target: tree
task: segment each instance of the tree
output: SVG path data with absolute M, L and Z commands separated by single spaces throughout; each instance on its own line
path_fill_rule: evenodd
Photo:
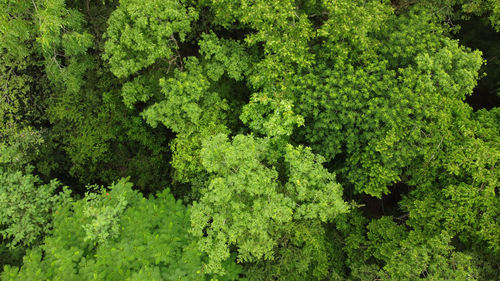
M 468 19 L 471 15 L 482 16 L 488 19 L 493 27 L 498 31 L 500 31 L 500 5 L 497 1 L 491 0 L 477 0 L 473 1 L 457 0 L 453 0 L 439 1 L 431 0 L 417 1 L 402 0 L 397 1 L 396 8 L 403 10 L 413 5 L 415 5 L 420 8 L 430 10 L 436 15 L 439 20 L 447 20 Z
M 8 251 L 1 256 L 2 262 L 2 266 L 6 264 L 15 264 L 17 252 L 21 252 L 33 246 L 40 244 L 45 235 L 49 233 L 52 227 L 52 214 L 70 201 L 69 191 L 66 187 L 62 190 L 59 182 L 54 180 L 47 184 L 42 184 L 39 178 L 30 174 L 24 174 L 19 171 L 6 171 L 0 168 L 0 221 L 1 247 Z
M 206 280 L 211 278 L 201 271 L 203 257 L 197 250 L 192 237 L 188 234 L 189 220 L 189 211 L 180 201 L 176 201 L 166 188 L 158 197 L 143 198 L 137 191 L 132 190 L 132 184 L 123 179 L 111 186 L 109 191 L 103 190 L 97 193 L 90 193 L 84 198 L 62 208 L 54 216 L 54 229 L 50 236 L 46 237 L 43 244 L 27 253 L 22 268 L 7 267 L 2 275 L 2 280 L 37 280 L 41 279 L 84 280 Z M 219 280 L 236 280 L 240 268 L 228 262 L 226 267 L 229 274 Z
M 225 135 L 218 135 L 203 143 L 202 154 L 202 163 L 211 175 L 211 179 L 207 187 L 203 190 L 201 200 L 194 204 L 191 221 L 194 234 L 200 239 L 199 248 L 210 256 L 206 268 L 207 272 L 222 272 L 221 262 L 230 257 L 230 246 L 236 246 L 238 262 L 253 263 L 263 261 L 280 264 L 287 261 L 292 253 L 299 256 L 303 264 L 290 267 L 284 270 L 278 278 L 286 279 L 286 276 L 310 276 L 308 273 L 320 279 L 326 276 L 328 269 L 328 260 L 322 224 L 332 220 L 335 216 L 348 211 L 348 206 L 342 199 L 342 191 L 340 185 L 335 182 L 334 176 L 321 166 L 323 158 L 314 154 L 307 148 L 288 145 L 283 147 L 269 139 L 257 139 L 251 136 L 237 135 L 230 143 Z M 312 256 L 308 256 L 315 250 L 319 250 Z M 278 272 L 272 272 L 272 276 Z
M 97 22 L 92 22 L 92 30 L 78 4 L 62 1 L 40 1 L 26 6 L 32 12 L 33 30 L 33 45 L 30 51 L 41 56 L 44 78 L 48 80 L 51 92 L 45 102 L 49 104 L 44 113 L 50 123 L 49 130 L 45 130 L 44 138 L 45 144 L 43 149 L 48 163 L 37 164 L 37 169 L 48 177 L 54 176 L 54 170 L 66 170 L 65 175 L 77 178 L 81 186 L 93 181 L 110 182 L 126 175 L 132 176 L 139 186 L 153 190 L 165 184 L 169 169 L 160 163 L 169 158 L 166 150 L 163 146 L 163 135 L 166 131 L 152 130 L 144 125 L 136 110 L 128 108 L 122 103 L 117 79 L 110 74 L 99 55 L 102 48 L 98 38 L 92 35 L 100 36 L 105 28 L 103 22 L 100 27 Z M 103 6 L 100 16 L 109 16 L 110 8 Z M 157 175 L 150 178 L 144 177 L 145 171 Z
M 67 203 L 69 196 L 69 192 L 62 192 L 56 195 L 56 191 L 61 185 L 55 180 L 47 184 L 40 184 L 40 180 L 35 176 L 29 174 L 24 175 L 20 172 L 6 172 L 2 171 L 0 178 L 0 186 L 2 189 L 0 193 L 1 199 L 2 218 L 1 218 L 3 242 L 7 243 L 9 247 L 13 248 L 17 246 L 29 246 L 38 242 L 37 240 L 49 231 L 51 227 L 51 216 L 54 210 Z
M 44 110 L 47 106 L 45 100 L 48 94 L 48 81 L 42 74 L 43 67 L 42 58 L 35 48 L 35 29 L 32 23 L 32 17 L 33 9 L 32 4 L 27 1 L 1 1 L 0 6 L 0 86 L 2 93 L 0 96 L 0 134 L 5 135 L 4 129 L 15 127 L 20 130 L 22 126 L 31 125 L 38 126 L 48 118 L 44 114 Z

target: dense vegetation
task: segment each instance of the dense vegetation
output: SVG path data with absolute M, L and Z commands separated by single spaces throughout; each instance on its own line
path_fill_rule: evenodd
M 481 280 L 495 280 L 500 274 L 500 101 L 500 2 L 496 0 L 278 0 L 0 0 L 0 280 Z

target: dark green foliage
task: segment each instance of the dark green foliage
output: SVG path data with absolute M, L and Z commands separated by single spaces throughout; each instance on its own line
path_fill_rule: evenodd
M 495 0 L 432 0 L 412 1 L 414 0 L 396 0 L 396 9 L 404 10 L 412 6 L 417 6 L 418 8 L 432 11 L 436 18 L 440 20 L 449 20 L 466 19 L 471 17 L 471 15 L 482 16 L 490 22 L 491 26 L 495 28 L 496 31 L 500 31 L 500 3 Z
M 65 192 L 59 195 L 55 194 L 60 184 L 55 180 L 45 185 L 40 185 L 40 181 L 36 176 L 30 175 L 24 175 L 20 172 L 4 172 L 0 170 L 0 200 L 2 212 L 1 221 L 1 232 L 4 243 L 8 243 L 9 247 L 14 248 L 17 246 L 28 246 L 38 243 L 39 238 L 48 232 L 51 227 L 51 216 L 54 211 L 68 202 L 69 194 Z
M 0 265 L 11 264 L 16 264 L 20 258 L 19 254 L 22 254 L 26 249 L 40 244 L 44 236 L 48 234 L 52 227 L 52 215 L 56 210 L 65 206 L 70 199 L 69 192 L 65 187 L 62 191 L 58 181 L 54 180 L 47 184 L 42 184 L 39 178 L 30 174 L 23 174 L 22 172 L 6 171 L 0 168 L 0 211 L 0 228 L 1 242 Z

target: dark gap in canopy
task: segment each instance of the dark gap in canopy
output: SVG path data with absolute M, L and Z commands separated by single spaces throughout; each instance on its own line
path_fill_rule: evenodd
M 483 57 L 487 63 L 480 68 L 480 76 L 486 75 L 480 79 L 472 94 L 466 98 L 466 102 L 473 107 L 474 110 L 489 109 L 500 106 L 500 43 L 500 31 L 496 33 L 487 17 L 480 17 L 474 16 L 467 20 L 457 21 L 456 24 L 460 25 L 461 29 L 454 37 L 459 40 L 461 44 L 475 50 L 479 50 L 483 53 Z

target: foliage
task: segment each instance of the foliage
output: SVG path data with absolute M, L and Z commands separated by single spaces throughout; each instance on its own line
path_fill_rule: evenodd
M 494 263 L 477 257 L 477 253 L 472 251 L 461 251 L 453 246 L 452 235 L 444 231 L 433 234 L 424 232 L 419 229 L 411 230 L 403 225 L 395 223 L 392 218 L 386 216 L 369 222 L 359 213 L 355 213 L 343 216 L 336 220 L 337 228 L 345 237 L 341 243 L 346 256 L 344 266 L 350 269 L 343 271 L 348 273 L 339 272 L 344 275 L 343 279 L 354 280 L 371 280 L 375 279 L 392 280 L 410 280 L 422 278 L 428 278 L 432 280 L 493 280 L 495 275 Z
M 4 133 L 0 135 L 2 137 L 0 143 L 0 169 L 7 171 L 30 171 L 32 168 L 31 162 L 38 158 L 40 151 L 40 147 L 44 141 L 43 137 L 39 131 L 35 131 L 33 128 L 27 127 L 20 130 L 14 126 L 12 127 L 4 127 Z
M 397 226 L 389 218 L 385 217 L 377 221 L 373 221 L 368 227 L 369 231 L 368 236 L 370 248 L 376 248 L 373 254 L 374 258 L 384 261 L 385 265 L 379 273 L 379 276 L 389 280 L 415 279 L 421 277 L 438 280 L 446 279 L 451 280 L 475 280 L 477 276 L 476 268 L 473 263 L 471 256 L 460 252 L 454 251 L 454 247 L 450 245 L 450 237 L 445 231 L 433 237 L 423 236 L 417 232 L 410 232 L 406 238 L 401 226 Z
M 69 198 L 68 189 L 58 194 L 55 191 L 60 188 L 60 183 L 54 180 L 47 184 L 40 184 L 39 178 L 30 174 L 24 175 L 20 172 L 7 172 L 1 171 L 0 180 L 0 198 L 2 214 L 1 217 L 1 232 L 4 243 L 8 243 L 9 247 L 13 248 L 17 246 L 30 246 L 39 242 L 38 240 L 46 234 L 51 228 L 51 217 L 53 212 L 68 202 Z
M 165 100 L 154 104 L 144 112 L 145 119 L 153 126 L 157 126 L 157 122 L 162 122 L 166 126 L 176 132 L 177 136 L 172 145 L 174 153 L 174 158 L 172 164 L 177 170 L 181 178 L 193 177 L 200 172 L 199 163 L 197 152 L 204 136 L 227 131 L 226 127 L 218 120 L 224 119 L 224 112 L 228 105 L 222 100 L 216 92 L 210 92 L 210 87 L 209 80 L 202 74 L 203 70 L 198 63 L 196 59 L 186 61 L 186 71 L 181 72 L 177 70 L 174 77 L 167 80 L 160 78 L 160 85 L 165 96 Z
M 88 280 L 207 280 L 211 278 L 201 273 L 202 257 L 197 251 L 192 238 L 187 232 L 189 224 L 189 213 L 180 201 L 176 201 L 166 188 L 157 198 L 144 198 L 138 192 L 131 189 L 132 184 L 123 179 L 111 186 L 108 192 L 104 190 L 88 198 L 77 201 L 61 210 L 54 217 L 54 229 L 52 235 L 46 238 L 43 245 L 28 252 L 24 260 L 24 264 L 20 270 L 7 267 L 2 276 L 2 280 L 38 280 L 42 279 L 75 280 L 83 279 Z M 233 265 L 227 272 L 231 272 L 223 280 L 234 280 L 238 273 L 238 268 Z
M 45 72 L 55 92 L 49 97 L 50 104 L 46 110 L 46 114 L 53 126 L 47 137 L 48 153 L 59 154 L 64 153 L 69 159 L 69 174 L 79 179 L 80 184 L 84 185 L 91 181 L 110 182 L 122 176 L 130 175 L 143 188 L 155 189 L 165 183 L 165 167 L 161 163 L 167 156 L 162 145 L 161 130 L 153 131 L 144 126 L 136 111 L 128 108 L 120 101 L 117 83 L 97 56 L 88 56 L 88 52 L 95 51 L 101 48 L 90 33 L 90 29 L 86 26 L 84 14 L 80 13 L 76 7 L 72 7 L 63 1 L 42 1 L 34 5 L 37 31 L 36 49 L 45 59 Z M 141 176 L 147 169 L 161 179 L 157 180 Z M 55 169 L 60 169 L 57 164 L 52 164 Z
M 44 111 L 47 106 L 46 99 L 48 95 L 48 81 L 43 75 L 43 65 L 41 57 L 35 50 L 33 35 L 35 31 L 30 16 L 32 12 L 32 5 L 25 1 L 1 1 L 0 6 L 0 87 L 1 91 L 0 98 L 0 140 L 2 147 L 6 145 L 15 150 L 12 146 L 23 146 L 23 150 L 16 150 L 20 153 L 28 154 L 29 149 L 20 143 L 26 143 L 26 139 L 33 139 L 26 135 L 41 135 L 33 126 L 39 126 L 47 120 Z M 2 156 L 10 154 L 3 151 Z M 19 139 L 19 144 L 14 144 Z M 28 142 L 39 142 L 40 140 Z
M 339 172 L 354 186 L 355 190 L 378 197 L 388 192 L 387 186 L 414 176 L 406 171 L 434 159 L 433 154 L 440 149 L 444 138 L 455 130 L 455 119 L 462 120 L 469 111 L 462 101 L 472 91 L 481 61 L 480 54 L 476 52 L 470 53 L 456 42 L 440 36 L 444 30 L 431 22 L 426 14 L 411 14 L 396 18 L 374 4 L 370 6 L 358 7 L 360 16 L 366 14 L 364 29 L 358 30 L 359 35 L 352 37 L 348 28 L 353 24 L 333 22 L 346 16 L 339 16 L 325 22 L 321 30 L 326 43 L 317 58 L 320 63 L 310 74 L 298 78 L 296 89 L 299 111 L 306 119 L 304 129 L 298 131 L 316 151 L 320 151 L 329 160 L 333 160 L 338 154 L 346 158 L 338 168 Z M 355 7 L 347 6 L 337 12 L 347 13 Z M 346 27 L 345 33 L 340 33 L 338 25 Z M 380 30 L 380 24 L 387 27 Z M 461 117 L 451 117 L 456 114 Z
M 464 19 L 468 18 L 472 15 L 481 16 L 489 20 L 492 27 L 496 29 L 497 32 L 500 31 L 500 4 L 494 0 L 476 0 L 472 1 L 460 0 L 447 0 L 443 1 L 429 0 L 420 1 L 404 0 L 399 0 L 397 6 L 398 9 L 405 9 L 414 4 L 420 8 L 427 9 L 432 9 L 435 15 L 442 20 L 446 18 L 454 20 L 457 19 Z
M 441 185 L 434 182 L 425 184 L 420 188 L 410 193 L 401 203 L 402 207 L 410 213 L 408 224 L 427 233 L 436 233 L 444 229 L 450 234 L 456 235 L 464 243 L 470 246 L 474 246 L 493 255 L 498 255 L 500 250 L 497 232 L 500 226 L 493 218 L 499 216 L 499 199 L 497 192 L 500 155 L 498 133 L 499 129 L 498 124 L 499 117 L 498 108 L 490 111 L 481 111 L 474 113 L 470 128 L 475 128 L 474 132 L 468 132 L 472 135 L 452 144 L 449 152 L 444 156 L 438 170 L 439 176 L 435 176 Z M 423 171 L 419 171 L 427 179 L 433 178 Z M 422 178 L 419 182 L 425 182 Z
M 500 249 L 499 159 L 498 58 L 499 1 L 489 0 L 390 0 L 197 0 L 82 0 L 0 0 L 0 233 L 0 263 L 7 265 L 2 280 L 204 280 L 214 278 L 233 280 L 492 280 L 498 277 Z
M 187 9 L 181 2 L 173 0 L 161 1 L 151 1 L 147 2 L 134 0 L 121 0 L 119 5 L 109 18 L 107 32 L 105 47 L 106 52 L 105 58 L 109 60 L 111 70 L 117 77 L 121 78 L 126 77 L 146 67 L 153 65 L 156 61 L 164 59 L 174 59 L 174 61 L 181 58 L 176 58 L 176 51 L 178 48 L 178 43 L 174 35 L 178 35 L 181 42 L 185 39 L 186 34 L 190 31 L 190 22 L 197 18 L 197 12 L 193 9 Z
M 193 233 L 200 238 L 200 249 L 208 254 L 210 260 L 206 265 L 207 272 L 221 272 L 221 262 L 230 256 L 229 248 L 233 245 L 237 247 L 239 262 L 251 262 L 280 259 L 275 254 L 277 248 L 281 248 L 296 247 L 295 254 L 306 257 L 311 248 L 318 247 L 313 240 L 304 240 L 305 230 L 296 224 L 309 223 L 320 228 L 320 230 L 313 230 L 313 238 L 319 231 L 319 244 L 321 244 L 321 224 L 327 222 L 340 213 L 345 213 L 348 209 L 341 196 L 341 188 L 334 180 L 334 176 L 322 167 L 322 157 L 312 154 L 309 149 L 289 145 L 280 151 L 272 152 L 275 148 L 269 139 L 256 139 L 250 136 L 237 135 L 230 143 L 225 135 L 218 135 L 204 143 L 202 151 L 202 162 L 207 171 L 212 174 L 211 180 L 200 201 L 193 206 L 192 219 Z M 323 256 L 315 257 L 297 270 L 307 271 L 309 263 L 319 263 L 313 266 L 325 267 Z M 315 272 L 324 275 L 324 269 L 315 268 Z

